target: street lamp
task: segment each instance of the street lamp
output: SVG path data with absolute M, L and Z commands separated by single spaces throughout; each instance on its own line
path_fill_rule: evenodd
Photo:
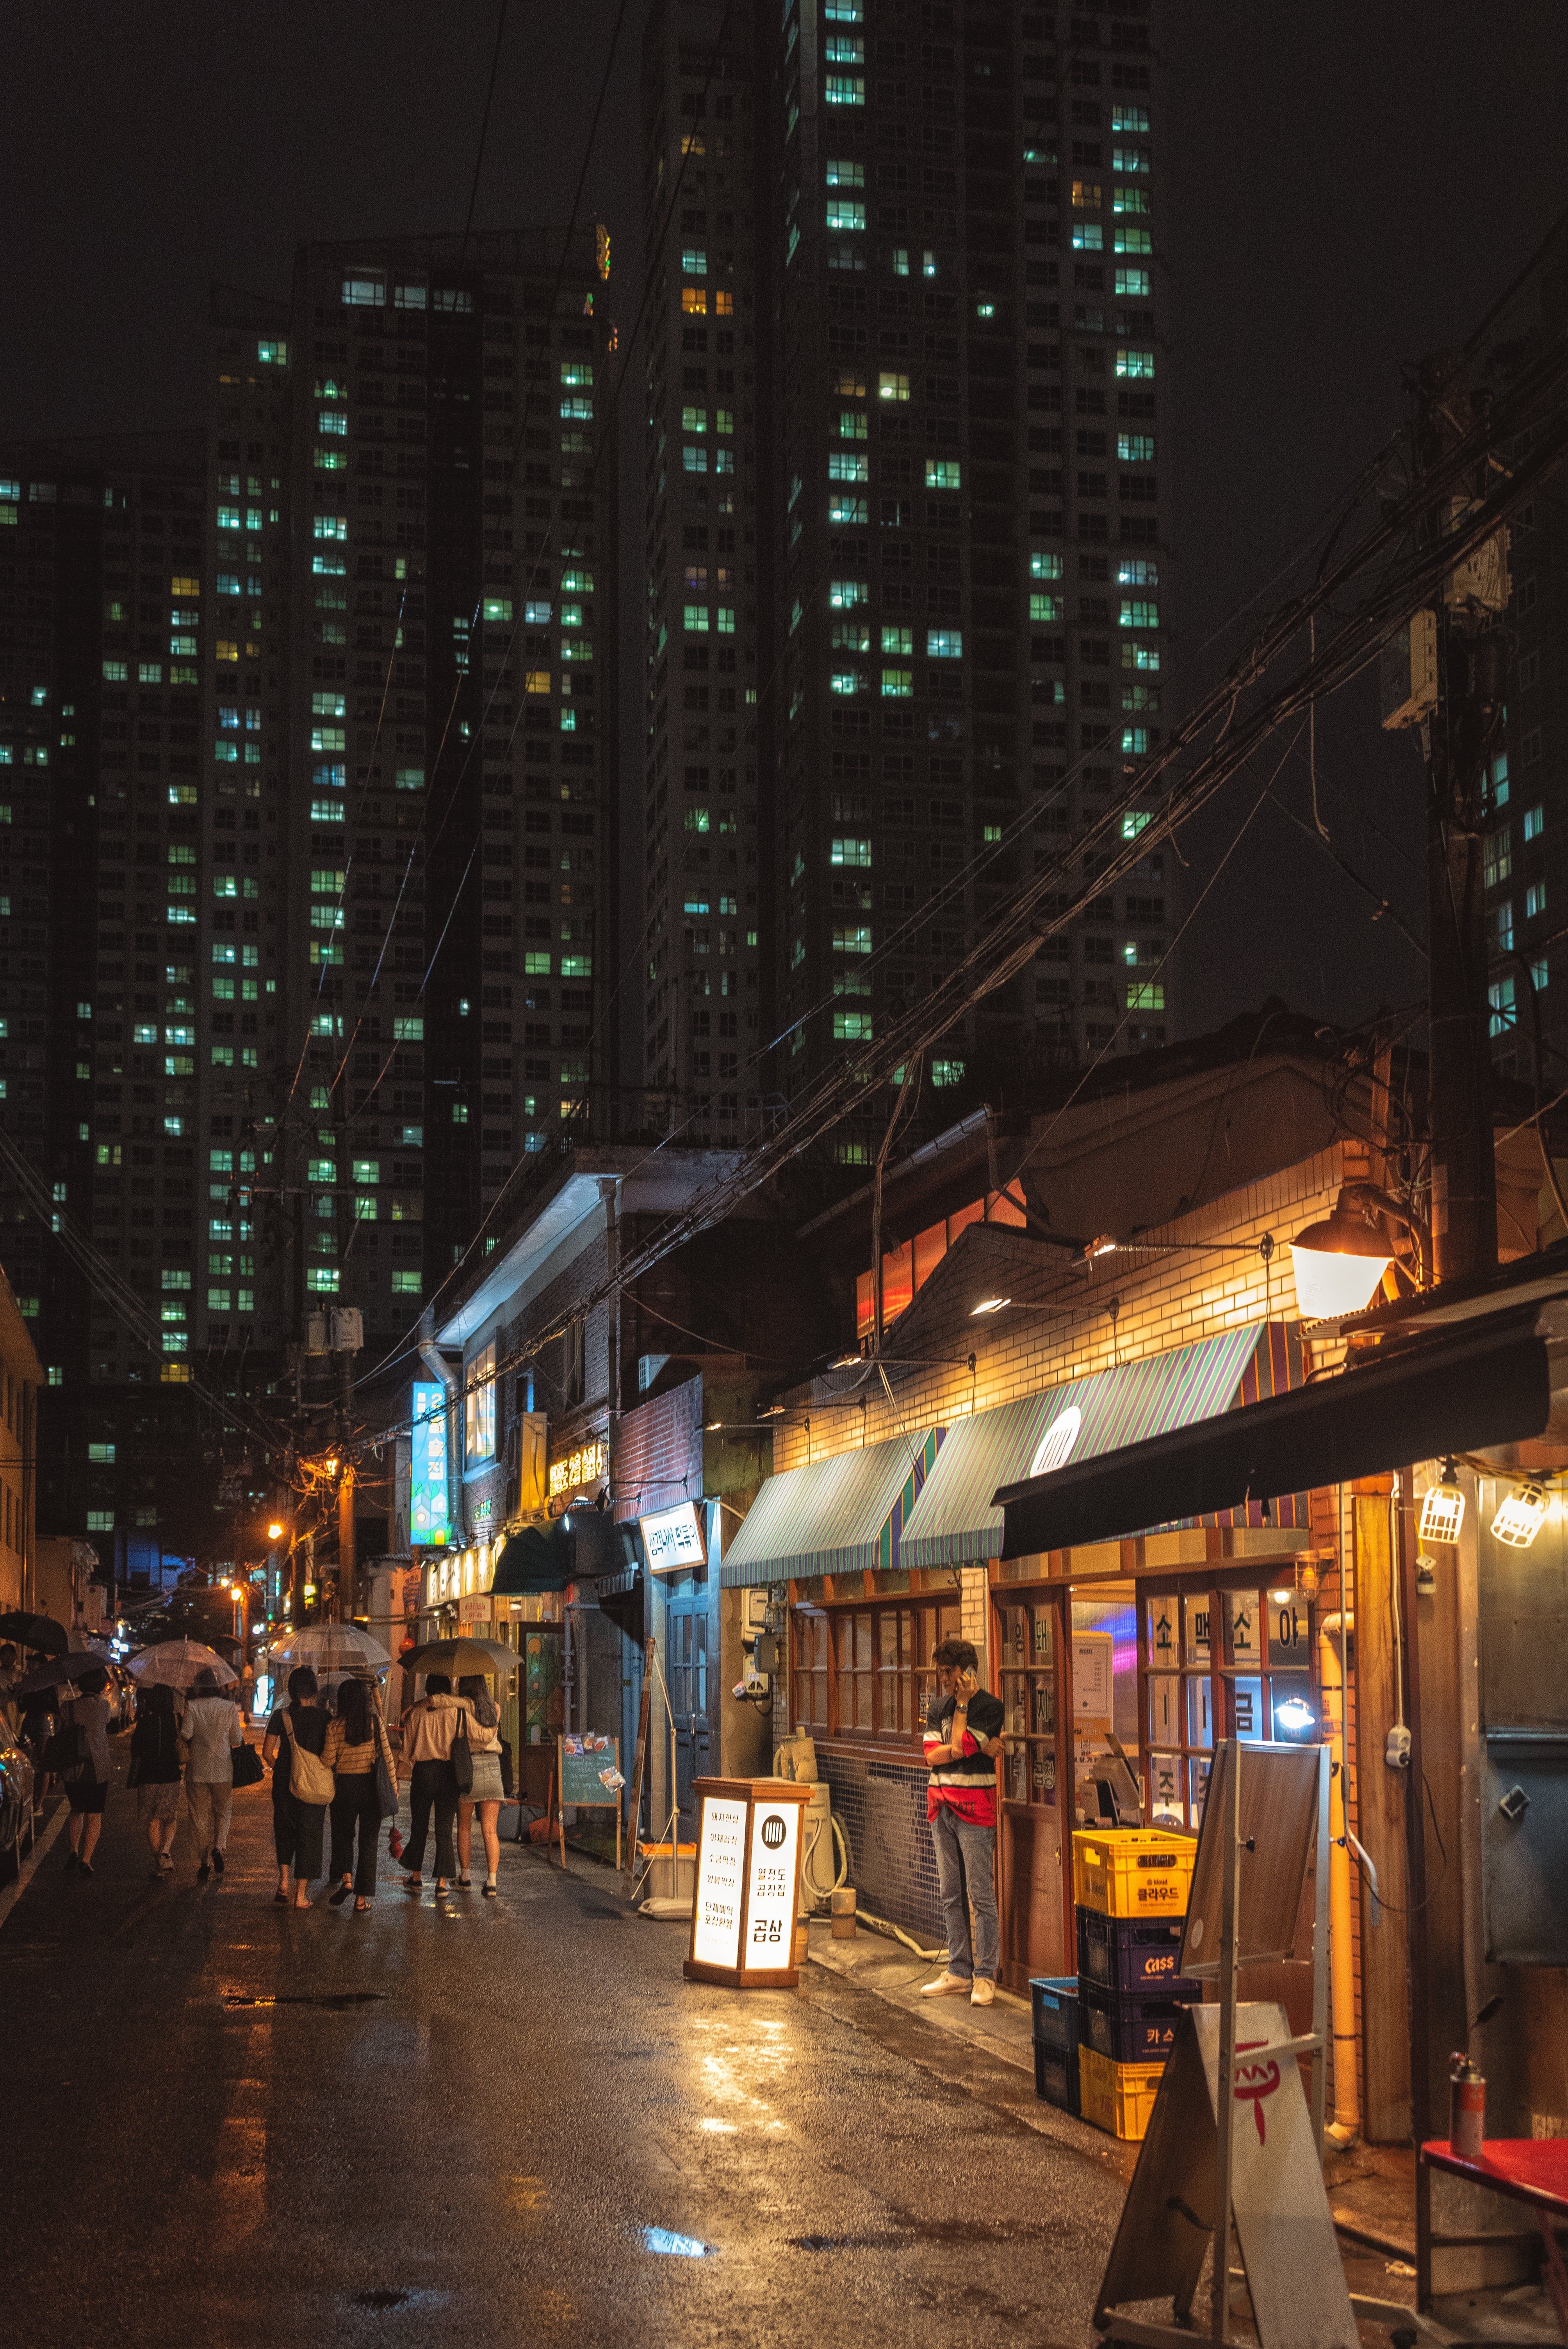
M 1305 1320 L 1330 1319 L 1366 1309 L 1393 1258 L 1384 1235 L 1353 1206 L 1344 1187 L 1330 1216 L 1307 1226 L 1291 1241 L 1297 1300 Z
M 276 1542 L 284 1538 L 285 1530 L 282 1523 L 274 1520 L 267 1526 L 267 1537 L 270 1541 Z

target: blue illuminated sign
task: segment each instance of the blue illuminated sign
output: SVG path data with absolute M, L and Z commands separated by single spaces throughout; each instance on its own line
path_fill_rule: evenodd
M 447 1442 L 447 1403 L 445 1388 L 434 1381 L 412 1384 L 412 1429 L 409 1526 L 411 1547 L 446 1546 L 450 1537 Z

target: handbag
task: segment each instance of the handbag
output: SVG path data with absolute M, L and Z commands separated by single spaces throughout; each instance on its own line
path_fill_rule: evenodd
M 84 1732 L 74 1723 L 64 1723 L 54 1731 L 44 1744 L 43 1762 L 45 1770 L 63 1776 L 80 1766 L 86 1758 Z
M 458 1794 L 467 1795 L 471 1792 L 473 1781 L 472 1754 L 466 1727 L 467 1716 L 466 1712 L 459 1717 L 459 1724 L 451 1743 L 449 1755 Z
M 261 1782 L 265 1775 L 261 1756 L 254 1747 L 242 1742 L 239 1747 L 232 1749 L 232 1782 L 235 1789 L 242 1789 Z
M 335 1777 L 320 1757 L 299 1744 L 292 1723 L 285 1713 L 284 1726 L 292 1749 L 289 1789 L 294 1799 L 308 1806 L 321 1806 L 330 1804 L 335 1791 Z
M 375 1779 L 379 1818 L 383 1820 L 396 1816 L 398 1805 L 397 1782 L 390 1766 L 389 1749 L 384 1730 L 377 1720 L 377 1754 L 375 1768 Z

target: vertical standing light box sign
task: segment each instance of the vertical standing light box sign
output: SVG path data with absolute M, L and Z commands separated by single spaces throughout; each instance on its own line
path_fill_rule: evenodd
M 690 1952 L 684 1968 L 686 1977 L 739 1987 L 795 1987 L 799 1974 L 793 1962 L 794 1922 L 799 1913 L 803 1811 L 810 1797 L 810 1786 L 772 1779 L 698 1778 L 693 1784 L 700 1804 L 696 1893 Z
M 409 1539 L 412 1547 L 439 1547 L 448 1544 L 450 1533 L 448 1475 L 446 1391 L 439 1383 L 413 1382 L 409 1519 Z

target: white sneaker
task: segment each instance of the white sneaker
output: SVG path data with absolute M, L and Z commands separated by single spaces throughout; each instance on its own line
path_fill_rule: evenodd
M 974 1982 L 970 1995 L 970 2004 L 976 2006 L 989 2006 L 994 2001 L 996 1987 L 993 1980 L 976 1977 Z
M 972 1988 L 969 1980 L 944 1971 L 936 1980 L 922 1987 L 920 1995 L 925 1998 L 967 1994 Z

